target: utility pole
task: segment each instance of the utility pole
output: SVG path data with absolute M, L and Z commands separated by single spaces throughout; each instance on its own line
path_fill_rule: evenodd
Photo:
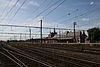
M 61 30 L 59 28 L 59 38 L 61 38 Z
M 31 42 L 31 28 L 29 28 L 29 34 L 30 32 L 29 36 Z
M 25 41 L 26 39 L 26 33 L 25 35 Z
M 22 33 L 20 33 L 20 41 L 22 38 Z
M 14 36 L 14 40 L 17 40 L 15 34 Z
M 74 27 L 74 42 L 76 42 L 76 40 L 75 29 L 76 22 L 73 23 Z
M 40 30 L 41 40 L 41 44 L 40 44 L 42 47 L 42 20 L 40 20 Z

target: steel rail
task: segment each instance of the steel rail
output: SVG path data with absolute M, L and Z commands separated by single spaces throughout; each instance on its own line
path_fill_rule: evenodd
M 59 59 L 56 58 L 50 57 L 50 55 L 44 54 L 42 51 L 39 53 L 39 51 L 33 51 L 33 50 L 30 50 L 28 49 L 28 51 L 33 52 L 33 53 L 41 55 L 42 54 L 43 56 L 45 56 L 45 57 L 50 57 L 51 59 L 54 59 L 59 61 L 65 62 L 65 63 L 69 63 L 69 64 L 75 65 L 75 66 L 82 67 L 82 65 L 79 65 L 79 64 L 74 63 L 72 61 L 65 61 L 65 60 L 59 58 Z M 43 53 L 43 54 L 42 53 Z M 43 54 L 44 54 L 44 55 Z
M 45 57 L 49 57 L 49 58 L 57 60 L 63 62 L 74 65 L 79 67 L 83 67 L 84 66 L 82 65 L 78 65 L 80 64 L 74 63 L 71 61 L 67 61 L 63 59 L 59 58 L 58 59 L 51 56 L 46 53 L 50 53 L 48 54 L 52 53 L 50 52 L 45 53 L 43 50 L 35 49 L 36 48 L 32 49 L 28 49 L 27 47 L 23 49 L 25 49 L 26 50 L 34 53 Z M 85 67 L 87 67 L 87 65 L 84 65 Z M 55 54 L 54 52 L 55 56 L 58 56 Z M 20 47 L 22 48 L 24 47 Z
M 11 53 L 24 57 L 30 60 L 34 61 L 34 59 L 29 57 L 28 56 L 17 53 L 10 51 Z M 48 66 L 46 63 L 48 62 L 44 63 L 42 61 L 42 65 L 43 64 L 49 67 L 57 67 L 53 65 Z M 36 62 L 37 62 L 41 63 L 41 61 L 36 60 Z
M 56 49 L 60 50 L 58 49 L 62 50 L 66 50 L 76 52 L 80 52 L 84 53 L 95 54 L 100 55 L 100 49 L 92 48 L 86 48 L 85 46 L 81 46 L 80 48 L 79 46 L 79 50 L 77 47 L 74 47 L 72 50 L 72 47 L 65 47 L 67 48 L 63 47 L 62 48 L 56 47 L 51 48 L 53 47 L 44 47 L 47 48 Z
M 28 59 L 36 62 L 48 67 L 56 67 L 56 66 L 51 64 L 47 62 L 45 62 L 34 57 L 30 56 L 23 51 L 17 48 L 11 46 L 9 47 L 14 49 L 11 49 L 17 52 L 12 52 L 18 55 L 22 56 Z M 10 51 L 11 53 L 11 50 Z
M 4 50 L 15 59 L 23 66 L 21 67 L 29 67 L 25 64 L 20 60 L 12 54 L 10 53 L 8 49 L 2 48 Z
M 84 62 L 86 62 L 94 64 L 100 65 L 100 63 L 92 61 L 81 59 L 73 57 L 69 57 L 67 58 L 72 58 L 72 59 Z M 68 56 L 65 56 L 61 54 L 60 54 L 57 52 L 54 53 L 58 55 L 66 58 Z M 44 50 L 47 51 L 47 50 L 48 49 Z
M 15 63 L 20 67 L 24 67 L 22 66 L 14 60 L 14 59 L 2 52 L 0 52 L 0 54 L 4 55 L 6 57 Z
M 55 55 L 58 55 L 58 56 L 64 57 L 64 58 L 70 58 L 70 59 L 77 60 L 77 61 L 86 62 L 86 63 L 90 63 L 90 64 L 96 64 L 96 65 L 100 65 L 100 63 L 97 62 L 94 62 L 94 61 L 89 61 L 89 60 L 79 59 L 80 58 L 70 57 L 70 56 L 64 56 L 64 55 L 58 53 L 58 52 L 55 52 Z M 44 48 L 41 50 L 40 51 L 42 52 L 43 50 L 47 52 L 52 52 L 49 50 L 46 49 L 46 50 L 44 50 Z M 39 51 L 39 49 L 38 50 Z M 35 48 L 34 48 L 35 49 Z M 41 49 L 41 48 L 40 49 Z

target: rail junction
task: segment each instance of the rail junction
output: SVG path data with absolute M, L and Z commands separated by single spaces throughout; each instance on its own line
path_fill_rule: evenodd
M 75 46 L 74 48 L 70 47 L 54 47 L 50 46 L 52 47 L 48 46 L 37 46 L 21 45 L 14 45 L 16 44 L 11 45 L 7 43 L 0 43 L 0 67 L 100 67 L 100 58 L 99 60 L 100 54 L 99 52 L 100 50 L 95 48 L 84 47 L 84 50 L 81 46 L 82 50 L 78 49 Z

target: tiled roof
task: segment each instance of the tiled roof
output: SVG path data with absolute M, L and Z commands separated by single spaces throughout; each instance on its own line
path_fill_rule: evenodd
M 70 39 L 74 37 L 74 32 L 68 32 L 70 33 L 65 32 L 64 33 L 58 34 L 53 37 L 54 38 L 70 38 Z M 80 37 L 80 32 L 75 32 L 75 36 L 78 37 Z
M 73 36 L 74 38 L 74 32 L 69 32 L 67 35 L 68 37 Z M 80 32 L 75 32 L 75 36 L 80 36 Z

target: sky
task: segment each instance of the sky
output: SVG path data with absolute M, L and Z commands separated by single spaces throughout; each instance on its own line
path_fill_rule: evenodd
M 86 30 L 93 27 L 100 27 L 100 6 L 99 8 L 100 4 L 100 0 L 0 0 L 0 24 L 9 25 L 14 25 L 31 26 L 35 26 L 39 27 L 40 25 L 40 20 L 43 20 L 43 26 L 46 27 L 50 27 L 54 28 L 55 27 L 60 28 L 73 29 L 73 22 L 77 22 L 76 29 L 82 30 Z M 18 29 L 14 27 L 10 27 L 0 26 L 1 33 L 2 32 L 28 32 L 28 29 L 26 28 L 20 28 Z M 39 29 L 33 29 L 33 31 L 38 32 L 39 32 Z M 46 33 L 50 31 L 52 30 L 50 30 L 48 31 L 44 31 L 44 33 Z

